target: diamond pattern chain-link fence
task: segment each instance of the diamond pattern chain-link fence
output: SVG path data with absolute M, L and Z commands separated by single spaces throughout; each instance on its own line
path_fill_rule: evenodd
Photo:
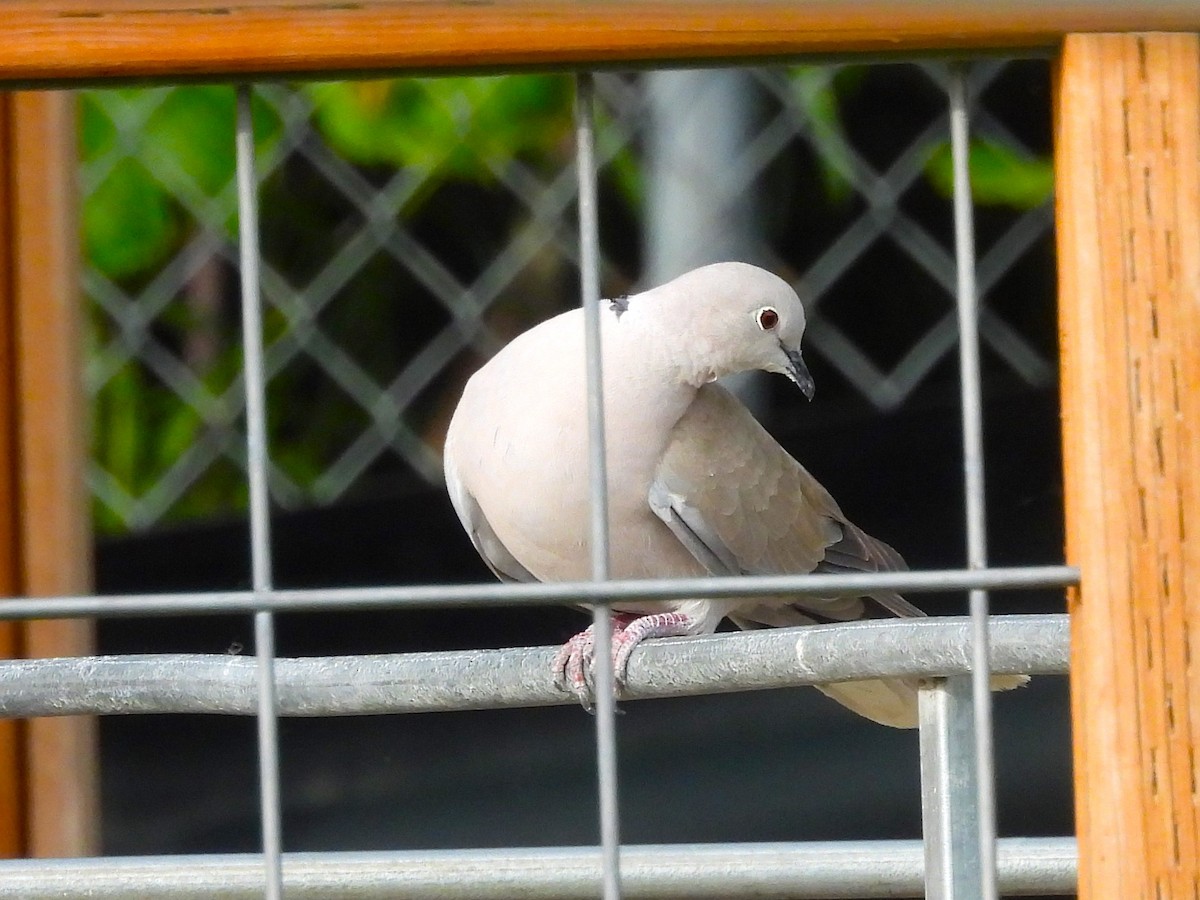
M 358 492 L 440 480 L 440 434 L 462 382 L 479 362 L 528 325 L 574 302 L 577 259 L 568 77 L 539 75 L 262 87 L 256 93 L 272 455 L 271 491 L 282 507 L 331 503 Z M 687 115 L 702 108 L 703 81 L 653 86 L 654 74 L 599 75 L 602 242 L 607 293 L 623 293 L 699 260 L 666 248 L 717 244 L 792 279 L 811 311 L 807 343 L 826 397 L 876 410 L 894 411 L 951 372 L 957 337 L 950 225 L 942 183 L 948 168 L 944 65 L 744 70 L 733 102 L 718 102 L 698 122 L 690 145 L 663 155 L 662 134 L 683 132 Z M 89 476 L 101 528 L 120 531 L 244 506 L 241 379 L 236 315 L 235 191 L 230 157 L 233 92 L 217 86 L 86 92 L 81 96 L 86 285 L 92 311 L 86 382 L 93 401 L 94 454 Z M 981 336 L 996 383 L 1038 388 L 1053 380 L 1053 328 L 1046 318 L 1046 266 L 1027 260 L 1048 253 L 1050 175 L 1036 110 L 1045 65 L 984 62 L 970 74 L 978 140 L 972 158 L 980 215 Z M 666 178 L 694 182 L 675 213 L 659 188 Z

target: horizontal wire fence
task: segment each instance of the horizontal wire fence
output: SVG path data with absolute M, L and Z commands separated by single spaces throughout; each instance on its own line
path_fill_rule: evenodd
M 529 896 L 592 895 L 602 881 L 609 896 L 712 896 L 892 896 L 920 892 L 934 855 L 957 867 L 956 848 L 901 842 L 830 846 L 621 848 L 619 874 L 614 831 L 605 833 L 605 854 L 564 849 L 431 855 L 281 854 L 274 720 L 278 714 L 334 715 L 551 703 L 547 649 L 276 661 L 270 635 L 272 613 L 308 609 L 572 602 L 603 606 L 627 598 L 763 595 L 790 592 L 851 593 L 871 589 L 1005 589 L 1076 584 L 1078 572 L 1061 566 L 987 569 L 973 556 L 973 570 L 861 576 L 787 576 L 686 581 L 281 591 L 271 586 L 265 486 L 268 480 L 281 503 L 339 498 L 385 453 L 398 453 L 416 473 L 435 478 L 436 447 L 407 420 L 411 403 L 465 347 L 495 348 L 484 314 L 529 259 L 530 243 L 505 246 L 488 289 L 447 276 L 396 222 L 396 195 L 420 188 L 404 170 L 387 181 L 373 222 L 356 200 L 362 224 L 345 245 L 425 268 L 415 276 L 438 297 L 451 321 L 389 384 L 361 376 L 339 351 L 327 373 L 342 385 L 355 384 L 356 401 L 372 421 L 307 482 L 266 453 L 269 408 L 254 402 L 262 384 L 300 353 L 335 343 L 317 322 L 321 306 L 352 278 L 348 259 L 320 270 L 326 291 L 298 291 L 264 259 L 261 278 L 268 307 L 284 314 L 272 340 L 257 332 L 257 263 L 241 265 L 246 305 L 247 374 L 229 373 L 219 391 L 204 383 L 146 327 L 178 294 L 167 277 L 150 278 L 151 296 L 135 296 L 92 269 L 87 284 L 108 317 L 88 372 L 98 396 L 116 372 L 144 364 L 189 410 L 187 448 L 138 493 L 99 463 L 92 467 L 92 485 L 105 509 L 126 527 L 143 527 L 162 518 L 218 459 L 246 467 L 251 475 L 255 573 L 253 591 L 132 597 L 14 599 L 0 604 L 3 618 L 254 611 L 259 659 L 159 657 L 14 662 L 0 665 L 3 715 L 200 710 L 259 715 L 264 841 L 263 857 L 175 858 L 165 863 L 132 859 L 58 864 L 0 863 L 0 897 L 14 885 L 28 896 L 114 896 L 137 885 L 173 896 L 283 896 L 315 896 L 334 888 L 348 896 L 489 896 L 516 889 Z M 964 620 L 929 620 L 774 631 L 649 644 L 630 661 L 630 696 L 666 696 L 906 674 L 934 679 L 934 691 L 945 676 L 987 675 L 969 661 L 978 641 Z M 900 198 L 948 120 L 944 113 L 882 174 L 846 145 L 827 159 L 867 207 L 795 282 L 817 299 L 810 332 L 816 349 L 877 409 L 895 408 L 954 348 L 958 333 L 953 306 L 886 372 L 865 354 L 848 349 L 844 327 L 825 315 L 820 298 L 870 242 L 885 234 L 952 296 L 956 270 L 953 257 L 903 210 Z M 1065 672 L 1066 630 L 1064 617 L 1004 617 L 990 624 L 990 659 L 995 672 Z M 1004 892 L 1069 893 L 1073 888 L 1073 845 L 1067 838 L 1000 842 L 994 878 Z M 599 260 L 595 245 L 579 251 L 561 216 L 576 198 L 572 165 L 541 181 L 512 159 L 491 173 L 509 189 L 522 184 L 538 230 L 532 244 L 558 243 L 569 260 Z M 1053 376 L 1049 363 L 1011 326 L 985 310 L 977 316 L 982 341 L 1027 384 L 1043 385 Z M 1048 207 L 1042 202 L 1017 218 L 979 265 L 982 291 L 1049 226 Z M 813 125 L 788 108 L 751 140 L 738 172 L 753 180 L 773 158 L 772 141 L 791 142 Z M 208 218 L 208 231 L 191 240 L 189 254 L 219 258 L 228 251 L 217 234 L 226 215 L 210 197 L 195 208 Z M 253 228 L 254 172 L 246 152 L 239 155 L 243 228 Z M 631 80 L 612 76 L 597 83 L 605 102 L 641 102 Z M 293 123 L 309 126 L 302 94 L 271 86 L 266 93 L 290 105 Z M 267 153 L 266 172 L 280 161 L 312 140 L 282 137 Z M 1002 68 L 986 62 L 966 93 L 974 98 Z M 599 159 L 616 160 L 622 145 L 601 133 Z M 981 885 L 992 878 L 976 865 L 952 883 Z M 939 89 L 952 83 L 941 66 L 921 68 Z M 554 188 L 553 214 L 536 218 L 548 187 Z M 599 734 L 612 729 L 612 703 L 600 711 Z M 250 147 L 250 117 L 242 116 L 239 147 Z M 248 417 L 249 449 L 236 440 L 242 415 Z M 952 813 L 977 797 L 942 797 Z M 599 752 L 602 769 L 615 766 L 611 744 Z M 965 376 L 968 393 L 980 394 L 978 376 Z M 787 269 L 764 240 L 761 255 Z M 113 149 L 106 174 L 124 158 Z M 756 75 L 769 89 L 779 76 Z M 940 724 L 957 721 L 952 704 Z M 944 775 L 955 762 L 938 759 Z
M 466 607 L 484 605 L 546 605 L 552 603 L 589 603 L 660 599 L 714 598 L 776 594 L 854 596 L 877 590 L 926 593 L 985 589 L 1011 589 L 1063 588 L 1079 583 L 1079 571 L 1072 566 L 1000 567 L 978 570 L 939 570 L 861 574 L 751 576 L 661 580 L 631 579 L 599 585 L 594 582 L 415 586 L 324 589 L 275 589 L 268 591 L 207 591 L 192 593 L 29 598 L 25 597 L 1 598 L 0 619 L 172 616 L 266 611 L 299 612 L 396 608 Z

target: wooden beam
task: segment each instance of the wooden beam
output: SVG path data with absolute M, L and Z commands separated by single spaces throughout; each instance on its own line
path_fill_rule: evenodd
M 87 593 L 91 582 L 89 506 L 83 478 L 86 408 L 83 401 L 77 218 L 75 211 L 76 159 L 75 104 L 72 94 L 43 92 L 0 95 L 0 185 L 5 214 L 0 227 L 0 472 L 0 580 L 6 593 L 37 595 Z M 78 856 L 95 851 L 97 816 L 95 721 L 79 718 L 30 720 L 0 739 L 0 796 L 11 799 L 11 807 L 0 803 L 0 838 L 5 852 L 44 856 Z M 30 656 L 82 655 L 93 651 L 90 622 L 27 622 L 3 634 L 6 652 Z M 19 829 L 18 839 L 4 829 Z
M 1179 898 L 1200 896 L 1200 849 L 1197 824 L 1200 717 L 1200 649 L 1200 38 L 1196 35 L 1071 35 L 1065 43 L 1058 74 L 1056 119 L 1063 422 L 1068 561 L 1082 569 L 1082 586 L 1068 596 L 1072 627 L 1071 677 L 1082 898 Z
M 201 77 L 209 79 L 288 73 L 319 73 L 328 78 L 353 72 L 562 66 L 576 63 L 608 65 L 861 52 L 890 54 L 952 49 L 1011 48 L 1057 48 L 1066 32 L 1146 30 L 1200 30 L 1200 5 L 1191 0 L 1160 0 L 1150 5 L 1122 0 L 990 0 L 976 3 L 959 0 L 626 0 L 349 0 L 6 0 L 0 6 L 0 33 L 6 37 L 0 59 L 0 82 Z

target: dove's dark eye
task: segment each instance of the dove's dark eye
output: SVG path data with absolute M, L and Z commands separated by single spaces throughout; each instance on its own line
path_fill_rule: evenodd
M 779 315 L 777 311 L 770 307 L 765 307 L 758 310 L 755 314 L 755 318 L 758 325 L 762 330 L 767 331 L 773 330 L 779 322 Z

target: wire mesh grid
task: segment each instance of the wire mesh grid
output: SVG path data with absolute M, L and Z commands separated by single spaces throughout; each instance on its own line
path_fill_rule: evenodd
M 785 896 L 834 896 L 838 890 L 905 891 L 923 879 L 931 896 L 996 896 L 996 883 L 1020 890 L 1071 891 L 1071 847 L 1064 842 L 1005 843 L 997 857 L 992 810 L 987 677 L 989 657 L 995 671 L 1062 672 L 1065 665 L 1064 623 L 1041 619 L 995 626 L 989 648 L 985 589 L 1040 585 L 1061 586 L 1077 582 L 1077 573 L 1063 566 L 987 569 L 982 521 L 982 491 L 978 407 L 981 394 L 979 363 L 974 336 L 978 328 L 981 338 L 1025 381 L 1037 384 L 1051 376 L 1048 362 L 1000 318 L 978 311 L 975 295 L 998 277 L 1006 262 L 1049 225 L 1045 205 L 1024 214 L 983 260 L 978 271 L 979 285 L 971 283 L 974 266 L 966 172 L 968 98 L 999 68 L 989 63 L 979 67 L 985 74 L 972 90 L 962 71 L 949 75 L 937 66 L 926 69 L 951 96 L 948 114 L 936 122 L 940 129 L 952 124 L 956 209 L 955 225 L 957 264 L 898 208 L 895 182 L 914 177 L 916 153 L 905 154 L 883 175 L 868 172 L 870 167 L 847 148 L 841 159 L 842 173 L 868 200 L 868 209 L 800 279 L 809 290 L 834 281 L 865 243 L 886 232 L 959 298 L 958 311 L 939 321 L 886 375 L 863 354 L 850 351 L 840 326 L 822 316 L 819 307 L 810 327 L 815 345 L 872 404 L 885 409 L 901 401 L 957 342 L 961 344 L 967 473 L 969 564 L 968 570 L 869 576 L 841 576 L 840 589 L 887 587 L 903 590 L 914 587 L 972 590 L 972 630 L 952 635 L 938 623 L 920 623 L 939 629 L 926 653 L 912 653 L 912 635 L 904 635 L 893 647 L 905 648 L 888 657 L 883 640 L 869 644 L 858 659 L 851 652 L 836 653 L 839 626 L 813 632 L 809 658 L 823 656 L 807 676 L 813 681 L 904 671 L 902 656 L 922 675 L 936 676 L 922 695 L 923 744 L 928 733 L 930 750 L 922 758 L 930 767 L 926 779 L 926 842 L 923 865 L 911 846 L 873 846 L 758 848 L 641 848 L 617 851 L 613 690 L 601 690 L 597 719 L 598 758 L 601 766 L 602 854 L 578 859 L 561 850 L 515 862 L 520 853 L 497 856 L 461 854 L 405 860 L 394 854 L 378 860 L 365 855 L 322 854 L 288 860 L 288 896 L 319 895 L 332 877 L 339 888 L 357 891 L 356 897 L 398 891 L 397 882 L 379 869 L 399 866 L 405 877 L 424 866 L 420 890 L 429 890 L 434 883 L 466 895 L 487 896 L 489 890 L 510 890 L 516 882 L 528 888 L 549 859 L 552 867 L 547 896 L 572 896 L 575 890 L 593 894 L 601 883 L 606 897 L 620 896 L 623 883 L 634 892 L 652 894 L 666 884 L 691 896 L 730 896 L 759 889 L 764 878 Z M 264 852 L 257 874 L 240 868 L 244 862 L 220 857 L 171 863 L 176 869 L 182 864 L 195 896 L 210 896 L 236 882 L 246 885 L 250 896 L 264 888 L 268 897 L 282 897 L 285 867 L 281 846 L 275 718 L 293 702 L 291 695 L 276 694 L 278 685 L 270 621 L 274 611 L 376 605 L 476 604 L 494 599 L 517 603 L 541 603 L 583 599 L 593 603 L 600 626 L 610 603 L 620 597 L 711 596 L 839 589 L 838 576 L 709 579 L 681 583 L 642 582 L 606 583 L 605 476 L 601 465 L 592 467 L 591 481 L 596 513 L 593 518 L 594 584 L 404 588 L 307 592 L 277 590 L 272 586 L 268 530 L 267 484 L 272 481 L 282 499 L 300 496 L 300 489 L 272 464 L 267 449 L 267 413 L 264 384 L 272 371 L 272 349 L 278 360 L 306 341 L 327 345 L 314 326 L 312 310 L 304 314 L 309 324 L 306 337 L 264 342 L 258 293 L 260 257 L 257 246 L 256 184 L 250 90 L 244 87 L 238 93 L 236 196 L 240 206 L 240 260 L 243 294 L 243 331 L 246 343 L 244 375 L 233 379 L 221 395 L 207 393 L 165 359 L 171 356 L 152 349 L 146 359 L 159 366 L 162 380 L 205 411 L 220 410 L 215 419 L 227 433 L 208 445 L 209 460 L 225 452 L 245 466 L 249 476 L 252 531 L 253 587 L 251 591 L 185 596 L 33 599 L 8 601 L 0 611 L 5 618 L 54 615 L 177 614 L 187 611 L 243 610 L 256 612 L 257 659 L 252 671 L 258 687 L 254 706 L 259 722 Z M 594 194 L 593 119 L 590 97 L 591 76 L 581 75 L 579 112 L 576 119 L 578 157 L 569 174 L 579 176 L 578 196 L 559 175 L 552 183 L 552 205 L 560 212 L 578 198 L 580 214 L 579 246 L 569 254 L 580 261 L 585 306 L 599 307 L 599 242 Z M 441 285 L 448 312 L 456 324 L 445 331 L 444 347 L 393 382 L 387 401 L 366 400 L 367 385 L 359 378 L 363 403 L 371 403 L 375 422 L 402 418 L 404 406 L 397 398 L 406 377 L 426 382 L 464 345 L 478 340 L 486 348 L 495 343 L 478 314 L 497 296 L 476 286 L 467 289 L 428 268 L 427 275 Z M 8 865 L 4 882 L 33 897 L 36 890 L 60 889 L 64 879 L 79 879 L 84 872 L 92 891 L 107 877 L 114 895 L 136 883 L 164 885 L 170 878 L 161 869 L 139 862 L 127 867 L 80 863 L 36 870 Z M 121 333 L 93 362 L 92 385 L 104 382 L 96 369 L 128 364 L 131 347 L 152 346 L 154 337 L 133 337 L 133 328 L 145 326 L 146 309 L 167 303 L 174 294 L 163 285 L 131 305 L 92 272 L 92 291 L 106 295 L 112 305 L 104 307 Z M 165 510 L 199 468 L 194 458 L 167 473 L 177 483 L 152 502 L 120 495 L 102 472 L 92 470 L 98 495 L 130 525 L 151 521 Z M 731 637 L 723 636 L 714 643 L 695 642 L 700 656 L 680 664 L 681 648 L 647 648 L 647 672 L 631 669 L 632 690 L 654 691 L 654 656 L 667 654 L 658 672 L 672 671 L 666 682 L 679 681 L 705 668 L 704 654 L 724 654 Z M 418 472 L 435 456 L 432 447 L 401 425 L 363 439 L 371 449 L 358 454 L 359 461 L 386 448 L 399 449 Z M 770 159 L 771 141 L 790 140 L 803 127 L 792 113 L 781 114 L 748 148 L 743 171 L 753 173 Z M 795 672 L 795 657 L 805 660 L 804 640 L 798 650 L 793 636 L 776 637 L 748 635 L 738 638 L 775 640 L 776 678 L 805 683 Z M 519 685 L 537 681 L 538 659 L 509 654 L 497 658 L 517 666 L 511 676 L 499 675 L 499 682 Z M 345 465 L 351 467 L 325 482 L 325 497 L 337 496 L 357 475 L 344 453 L 329 471 Z M 592 442 L 596 460 L 603 461 L 603 424 L 597 395 L 593 391 Z M 247 439 L 243 450 L 235 450 L 231 439 L 243 406 L 234 400 L 235 388 L 244 391 Z M 360 232 L 363 241 L 410 249 L 399 228 L 384 239 L 367 228 Z M 48 673 L 10 665 L 0 677 L 23 679 L 27 686 Z M 595 318 L 589 319 L 589 359 L 598 367 L 598 332 Z M 748 662 L 773 658 L 764 647 L 744 646 L 740 654 Z M 318 673 L 303 670 L 286 684 L 310 684 Z M 506 170 L 506 185 L 523 183 L 520 165 Z M 496 881 L 496 867 L 510 865 L 515 882 Z M 415 189 L 398 175 L 383 192 Z M 471 661 L 462 657 L 459 668 L 450 670 L 451 680 L 460 680 Z M 269 297 L 274 276 L 266 265 L 260 277 Z M 339 264 L 340 275 L 322 274 L 330 283 L 346 278 L 345 261 Z M 764 675 L 760 673 L 735 679 L 741 687 Z M 281 305 L 296 302 L 281 288 L 277 301 Z M 611 671 L 601 667 L 600 682 L 611 686 Z M 367 699 L 353 698 L 349 709 L 361 711 Z M 216 701 L 221 709 L 232 708 L 227 696 Z M 340 378 L 349 384 L 355 380 L 345 367 Z M 745 870 L 731 875 L 731 858 Z M 487 705 L 497 698 L 471 701 L 473 705 Z M 36 707 L 15 710 L 21 714 L 36 714 Z M 711 676 L 698 689 L 714 688 Z M 112 702 L 112 691 L 96 703 Z M 179 697 L 154 707 L 169 708 Z M 189 661 L 156 660 L 159 665 Z M 412 258 L 428 261 L 428 257 L 417 252 Z M 222 672 L 223 680 L 240 662 Z M 122 307 L 143 307 L 135 314 Z M 494 671 L 495 659 L 483 663 Z M 612 80 L 623 91 L 625 81 Z M 698 870 L 708 881 L 696 881 Z M 170 679 L 179 682 L 180 670 Z M 770 85 L 772 78 L 757 76 Z

